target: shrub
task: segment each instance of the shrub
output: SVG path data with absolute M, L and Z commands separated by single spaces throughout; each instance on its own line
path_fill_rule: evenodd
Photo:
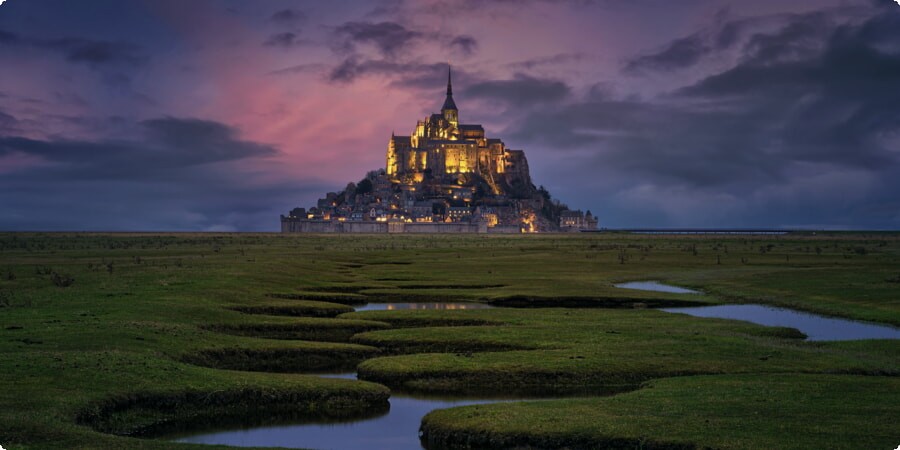
M 69 287 L 73 284 L 75 280 L 70 276 L 65 274 L 61 274 L 54 271 L 51 274 L 51 280 L 55 286 L 64 288 Z

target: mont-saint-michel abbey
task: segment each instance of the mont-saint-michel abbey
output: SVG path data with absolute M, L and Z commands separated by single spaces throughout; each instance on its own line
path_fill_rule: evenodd
M 488 137 L 482 125 L 460 123 L 460 115 L 452 94 L 452 76 L 448 68 L 447 92 L 440 113 L 435 113 L 418 122 L 410 136 L 392 135 L 388 143 L 385 169 L 369 172 L 358 184 L 350 183 L 342 192 L 330 192 L 312 208 L 295 208 L 287 216 L 281 215 L 281 232 L 329 233 L 334 232 L 387 233 L 411 232 L 442 233 L 520 233 L 593 230 L 597 228 L 597 220 L 589 211 L 569 210 L 567 206 L 551 198 L 548 191 L 533 185 L 524 151 L 508 149 L 501 139 Z

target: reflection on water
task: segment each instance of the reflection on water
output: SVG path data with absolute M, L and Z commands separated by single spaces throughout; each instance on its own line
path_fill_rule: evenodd
M 443 302 L 407 302 L 405 303 L 370 303 L 360 306 L 355 307 L 355 311 L 392 310 L 455 310 L 484 309 L 493 308 L 493 306 L 482 303 L 471 303 L 459 302 L 455 303 Z
M 252 446 L 323 449 L 359 449 L 382 450 L 422 449 L 418 436 L 418 430 L 422 417 L 434 409 L 497 402 L 492 400 L 434 399 L 426 399 L 392 395 L 390 399 L 390 412 L 377 418 L 340 423 L 269 426 L 246 429 L 198 434 L 177 439 L 177 442 L 226 445 L 246 447 Z
M 660 292 L 682 294 L 700 294 L 700 292 L 693 290 L 665 284 L 654 281 L 639 281 L 637 282 L 630 282 L 615 284 L 614 287 L 619 288 L 641 290 Z
M 351 379 L 356 380 L 357 376 L 356 372 L 348 372 L 344 373 L 330 373 L 312 374 L 324 378 L 332 378 L 347 379 Z
M 831 318 L 788 309 L 759 305 L 747 304 L 749 305 L 724 305 L 693 307 L 663 308 L 665 312 L 682 313 L 699 317 L 721 318 L 742 320 L 766 326 L 774 326 L 795 328 L 806 334 L 811 341 L 826 341 L 872 339 L 900 339 L 900 329 L 888 326 L 835 318 Z

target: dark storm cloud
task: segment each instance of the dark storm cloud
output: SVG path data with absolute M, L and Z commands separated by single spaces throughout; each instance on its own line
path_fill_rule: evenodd
M 69 37 L 57 39 L 44 39 L 22 36 L 0 30 L 0 45 L 19 46 L 26 46 L 55 52 L 64 56 L 67 61 L 87 64 L 92 66 L 113 65 L 135 66 L 144 62 L 146 58 L 143 54 L 140 47 L 131 43 L 119 41 L 96 40 L 77 37 Z
M 331 47 L 339 54 L 351 54 L 359 58 L 361 52 L 360 48 L 366 46 L 374 47 L 382 58 L 393 60 L 404 60 L 402 53 L 410 50 L 423 43 L 433 43 L 438 44 L 460 55 L 467 57 L 475 53 L 478 47 L 478 42 L 473 36 L 449 34 L 437 32 L 422 31 L 391 21 L 374 22 L 362 21 L 345 22 L 333 30 L 337 40 Z
M 48 169 L 41 169 L 36 173 L 29 173 L 28 177 L 38 177 L 42 174 L 54 177 L 62 176 L 81 179 L 151 179 L 166 171 L 214 163 L 271 156 L 277 153 L 276 149 L 265 145 L 238 139 L 233 129 L 220 123 L 195 119 L 160 118 L 141 122 L 139 126 L 143 129 L 146 137 L 143 141 L 115 141 L 111 140 L 93 141 L 61 139 L 53 140 L 40 140 L 21 137 L 0 137 L 0 155 L 22 154 L 34 157 L 51 164 Z
M 389 60 L 371 60 L 352 57 L 344 60 L 330 71 L 328 81 L 339 83 L 349 83 L 360 77 L 371 76 L 380 76 L 389 79 L 392 87 L 411 89 L 431 89 L 446 84 L 447 78 L 447 65 L 443 63 L 425 64 L 414 62 L 400 62 Z M 454 69 L 454 79 L 463 81 L 472 79 L 464 70 Z
M 5 30 L 0 30 L 0 44 L 16 44 L 20 42 L 20 40 L 18 36 L 12 33 L 4 31 Z
M 694 65 L 703 57 L 712 51 L 706 37 L 700 34 L 695 34 L 690 36 L 673 41 L 663 49 L 655 53 L 640 56 L 627 62 L 625 70 L 630 73 L 640 73 L 646 71 L 664 71 L 684 68 Z
M 530 70 L 541 66 L 552 65 L 556 66 L 573 62 L 577 62 L 584 59 L 585 55 L 578 53 L 562 53 L 549 56 L 529 59 L 512 63 L 509 64 L 509 67 L 515 69 L 523 69 Z
M 423 33 L 411 30 L 395 22 L 380 22 L 376 23 L 360 21 L 362 22 L 347 22 L 337 27 L 335 33 L 341 40 L 339 48 L 346 51 L 352 51 L 360 44 L 369 44 L 375 47 L 386 57 L 394 57 L 399 51 L 412 45 L 413 42 L 422 37 Z
M 304 64 L 300 64 L 268 72 L 269 75 L 286 75 L 306 73 L 316 73 L 325 71 L 329 68 L 326 64 L 318 63 L 308 63 Z
M 754 63 L 763 64 L 790 60 L 807 59 L 820 52 L 830 33 L 834 31 L 835 25 L 828 14 L 818 12 L 809 14 L 793 16 L 786 26 L 773 33 L 757 33 L 750 36 L 743 49 L 747 63 Z
M 465 35 L 457 36 L 450 40 L 449 44 L 449 48 L 457 50 L 464 55 L 467 56 L 474 54 L 477 50 L 478 44 L 477 40 L 471 36 Z
M 541 105 L 558 102 L 568 97 L 571 91 L 570 87 L 562 81 L 557 80 L 537 78 L 522 74 L 516 74 L 513 79 L 505 80 L 488 80 L 470 85 L 462 92 L 469 97 L 500 101 L 510 106 L 519 107 L 534 105 Z
M 17 124 L 17 120 L 13 115 L 7 114 L 0 110 L 0 131 L 9 130 L 13 128 Z M 4 96 L 0 95 L 0 99 Z
M 0 225 L 5 230 L 40 230 L 217 231 L 246 231 L 269 230 L 277 228 L 278 215 L 283 214 L 293 207 L 297 195 L 314 196 L 334 187 L 322 183 L 293 181 L 259 185 L 244 180 L 238 172 L 221 171 L 215 172 L 199 172 L 190 177 L 160 177 L 154 180 L 138 179 L 104 180 L 100 181 L 53 177 L 43 178 L 39 184 L 20 177 L 0 177 L 0 202 L 5 206 L 0 213 Z M 59 201 L 60 193 L 65 193 L 67 201 Z
M 515 138 L 552 145 L 557 149 L 594 148 L 594 167 L 613 167 L 657 184 L 712 189 L 738 185 L 753 186 L 790 182 L 801 168 L 817 167 L 876 174 L 899 170 L 900 161 L 896 137 L 900 130 L 900 45 L 900 14 L 877 15 L 859 25 L 832 25 L 818 52 L 812 49 L 826 22 L 801 15 L 777 31 L 755 35 L 744 49 L 746 55 L 734 67 L 704 79 L 667 97 L 645 100 L 619 100 L 601 97 L 531 113 L 514 127 Z
M 272 229 L 277 214 L 292 207 L 291 198 L 301 193 L 309 194 L 323 190 L 320 183 L 284 181 L 261 184 L 249 180 L 236 163 L 248 160 L 260 161 L 279 153 L 273 147 L 240 139 L 233 128 L 217 122 L 166 117 L 141 122 L 135 126 L 144 132 L 141 140 L 111 140 L 35 139 L 20 137 L 0 137 L 0 158 L 25 161 L 25 165 L 6 172 L 0 179 L 0 202 L 5 206 L 0 213 L 0 222 L 4 229 L 185 230 L 215 230 L 226 231 Z M 65 194 L 67 202 L 57 201 L 60 192 Z
M 183 119 L 167 117 L 140 122 L 148 132 L 150 142 L 158 142 L 165 149 L 173 151 L 178 157 L 182 164 L 198 164 L 254 157 L 270 156 L 276 154 L 277 150 L 270 146 L 238 139 L 236 130 L 226 125 L 216 122 L 197 119 Z
M 291 26 L 295 26 L 303 22 L 307 19 L 306 13 L 297 9 L 292 9 L 285 9 L 275 12 L 270 18 L 271 21 L 279 25 L 291 27 Z
M 283 32 L 281 33 L 275 33 L 265 40 L 263 44 L 266 46 L 276 47 L 289 48 L 299 43 L 298 37 L 296 33 L 290 32 Z
M 803 15 L 790 15 L 743 18 L 728 20 L 729 11 L 725 9 L 716 14 L 711 25 L 686 36 L 668 42 L 655 51 L 644 53 L 626 60 L 623 69 L 626 74 L 637 75 L 658 72 L 665 72 L 689 68 L 702 62 L 707 58 L 732 48 L 745 40 L 745 46 L 754 46 L 754 40 L 778 39 L 789 40 L 796 29 L 811 27 L 829 16 L 824 12 L 816 12 Z M 762 32 L 754 34 L 752 38 L 747 37 L 754 29 L 766 24 L 786 23 L 790 24 L 791 30 L 784 30 L 777 36 Z
M 43 42 L 44 47 L 63 53 L 68 61 L 80 62 L 92 65 L 113 64 L 138 65 L 144 60 L 140 54 L 138 47 L 132 44 L 121 42 L 98 41 L 79 38 L 66 38 Z

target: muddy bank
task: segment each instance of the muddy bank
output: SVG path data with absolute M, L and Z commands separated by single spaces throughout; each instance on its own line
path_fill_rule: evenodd
M 381 340 L 376 336 L 364 334 L 352 337 L 351 343 L 379 348 L 386 354 L 446 353 L 470 354 L 476 352 L 489 352 L 523 350 L 533 350 L 537 347 L 530 346 L 483 341 L 479 340 L 463 341 L 424 341 L 419 339 L 401 340 L 395 339 Z
M 395 287 L 394 289 L 481 289 L 500 288 L 507 287 L 507 285 L 501 284 L 473 284 L 469 285 L 453 284 L 416 284 L 412 285 L 400 285 Z
M 304 317 L 320 317 L 331 318 L 338 315 L 355 311 L 352 307 L 344 305 L 332 304 L 323 303 L 319 304 L 299 305 L 280 304 L 276 305 L 239 306 L 228 308 L 232 310 L 247 314 L 287 316 Z
M 229 348 L 204 350 L 182 356 L 181 361 L 200 366 L 220 369 L 283 373 L 304 373 L 311 372 L 353 370 L 360 362 L 380 354 L 380 350 L 372 347 L 353 346 L 347 348 L 337 349 L 304 349 L 282 348 L 257 349 Z
M 265 297 L 288 300 L 297 300 L 316 301 L 340 304 L 345 305 L 354 305 L 366 303 L 367 301 L 365 296 L 356 294 L 340 294 L 342 293 L 333 294 L 321 293 L 323 294 L 309 293 L 268 293 Z
M 299 390 L 267 388 L 248 388 L 208 391 L 189 391 L 174 393 L 134 393 L 113 398 L 91 404 L 78 413 L 76 419 L 77 423 L 103 433 L 126 436 L 151 437 L 186 429 L 195 429 L 231 423 L 248 424 L 287 420 L 322 420 L 374 416 L 388 411 L 389 390 L 374 386 L 366 391 L 358 389 L 334 390 Z
M 552 433 L 506 433 L 458 429 L 439 422 L 429 414 L 424 417 L 420 429 L 421 444 L 428 450 L 444 450 L 465 448 L 522 449 L 560 448 L 565 449 L 612 449 L 631 450 L 635 449 L 656 450 L 692 450 L 697 448 L 694 444 L 657 442 L 647 439 L 635 439 Z
M 411 316 L 399 317 L 392 317 L 388 312 L 378 311 L 379 312 L 345 315 L 340 318 L 352 319 L 368 317 L 372 317 L 375 321 L 388 324 L 393 328 L 416 328 L 439 327 L 472 326 L 502 326 L 507 324 L 505 322 L 493 320 L 464 317 L 415 317 Z
M 656 308 L 686 306 L 706 306 L 710 303 L 687 300 L 681 300 L 658 298 L 608 297 L 579 297 L 575 296 L 555 297 L 546 297 L 518 295 L 491 299 L 487 303 L 499 307 L 522 308 L 549 308 L 553 307 L 574 308 Z
M 535 397 L 581 395 L 592 396 L 609 395 L 639 389 L 645 381 L 657 377 L 653 375 L 615 374 L 544 372 L 526 372 L 466 371 L 418 372 L 406 371 L 401 373 L 382 371 L 364 362 L 357 367 L 357 377 L 361 380 L 375 382 L 405 392 L 427 394 L 439 394 L 475 396 L 484 395 L 491 396 L 501 392 L 506 396 Z
M 262 338 L 288 340 L 301 340 L 331 342 L 348 342 L 353 335 L 364 332 L 391 328 L 389 324 L 383 322 L 345 319 L 339 320 L 322 319 L 321 321 L 313 321 L 307 320 L 295 323 L 244 323 L 209 325 L 202 328 L 216 332 L 241 336 L 249 336 Z

